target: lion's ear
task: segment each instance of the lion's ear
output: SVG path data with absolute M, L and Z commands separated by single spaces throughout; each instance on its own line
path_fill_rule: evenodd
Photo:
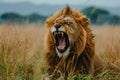
M 48 18 L 45 22 L 45 26 L 48 27 L 50 27 L 52 24 L 52 20 L 53 22 L 52 18 Z
M 76 19 L 79 24 L 84 27 L 87 27 L 88 26 L 90 22 L 89 23 L 89 19 L 84 16 L 80 16 L 82 17 L 76 18 Z
M 88 18 L 82 14 L 77 10 L 74 10 L 72 14 L 74 18 L 78 23 L 79 24 L 84 27 L 87 27 L 89 24 L 90 23 Z
M 68 6 L 62 10 L 62 15 L 67 16 L 67 15 L 71 15 L 72 13 L 72 11 L 70 7 Z
M 46 26 L 49 27 L 52 25 L 55 20 L 63 14 L 63 11 L 61 10 L 57 12 L 52 16 L 47 19 L 45 23 Z

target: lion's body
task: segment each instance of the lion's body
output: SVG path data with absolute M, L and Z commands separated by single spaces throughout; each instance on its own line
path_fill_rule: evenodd
M 89 37 L 90 39 L 91 40 L 86 43 L 86 46 L 83 52 L 79 54 L 82 54 L 80 55 L 79 56 L 77 50 L 76 52 L 77 46 L 78 45 L 80 44 L 79 41 L 77 42 L 73 45 L 71 45 L 71 49 L 69 53 L 70 53 L 70 54 L 60 66 L 61 66 L 63 67 L 65 62 L 66 64 L 67 62 L 66 67 L 62 68 L 61 68 L 60 72 L 61 70 L 63 73 L 63 69 L 65 72 L 66 70 L 73 71 L 70 69 L 74 69 L 75 67 L 75 72 L 78 71 L 76 72 L 83 70 L 84 70 L 84 69 L 81 69 L 84 67 L 85 69 L 85 70 L 84 72 L 87 73 L 88 73 L 88 72 L 91 68 L 92 63 L 94 56 L 95 52 L 94 51 L 94 47 L 93 36 L 90 32 L 90 36 L 92 37 Z M 60 63 L 61 59 L 62 59 L 64 58 L 59 58 L 59 57 L 56 52 L 55 50 L 55 46 L 52 39 L 50 37 L 50 33 L 48 33 L 47 42 L 48 42 L 47 44 L 49 48 L 47 48 L 46 53 L 46 59 L 48 63 L 49 66 L 51 67 L 55 67 Z
M 76 10 L 72 10 L 68 7 L 58 12 L 54 15 L 52 17 L 48 18 L 46 22 L 46 26 L 48 27 L 48 32 L 46 36 L 46 54 L 46 61 L 49 67 L 48 74 L 53 74 L 57 71 L 60 71 L 60 73 L 68 73 L 79 74 L 77 73 L 84 74 L 91 74 L 96 73 L 100 71 L 104 68 L 104 65 L 100 58 L 95 54 L 95 47 L 94 40 L 94 36 L 91 32 L 91 31 L 88 26 L 89 24 L 89 20 L 84 16 Z M 51 25 L 52 27 L 53 23 L 62 23 L 60 24 L 64 25 L 64 20 L 65 22 L 66 18 L 69 20 L 71 19 L 71 20 L 73 23 L 74 24 L 69 25 L 70 27 L 63 26 L 63 27 L 66 31 L 66 32 L 70 38 L 71 41 L 70 46 L 70 50 L 66 53 L 69 55 L 65 56 L 63 55 L 62 57 L 58 56 L 57 52 L 55 48 L 56 47 L 54 41 L 53 37 L 50 30 L 51 30 Z M 61 16 L 64 16 L 64 18 L 61 18 Z M 68 19 L 69 16 L 70 18 L 70 19 Z M 74 21 L 72 20 L 72 19 L 74 19 Z M 73 27 L 74 26 L 76 27 Z

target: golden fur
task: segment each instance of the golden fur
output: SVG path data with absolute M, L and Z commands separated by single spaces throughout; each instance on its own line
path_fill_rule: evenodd
M 88 26 L 89 24 L 89 20 L 83 15 L 76 10 L 73 10 L 68 7 L 65 8 L 59 11 L 51 17 L 46 20 L 46 25 L 48 29 L 48 32 L 46 36 L 46 55 L 45 59 L 49 67 L 48 72 L 49 76 L 51 74 L 56 74 L 54 73 L 60 72 L 60 74 L 65 74 L 66 76 L 68 72 L 72 74 L 70 75 L 75 75 L 79 73 L 82 74 L 91 74 L 96 73 L 100 71 L 104 68 L 104 65 L 102 61 L 95 53 L 94 35 L 91 32 L 91 31 Z M 70 50 L 68 55 L 66 56 L 59 57 L 55 49 L 56 46 L 55 45 L 53 35 L 51 33 L 51 28 L 54 24 L 55 23 L 60 23 L 64 26 L 62 26 L 65 30 L 65 31 L 68 35 L 69 36 L 71 41 L 70 44 Z M 67 22 L 67 26 L 66 24 Z

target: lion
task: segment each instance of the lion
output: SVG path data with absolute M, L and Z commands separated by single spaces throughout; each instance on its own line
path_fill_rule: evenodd
M 87 18 L 77 10 L 73 10 L 68 6 L 64 8 L 56 13 L 51 17 L 46 20 L 46 25 L 48 29 L 45 40 L 46 45 L 44 46 L 46 47 L 45 52 L 45 59 L 48 65 L 48 69 L 47 74 L 49 75 L 53 75 L 51 79 L 55 78 L 56 79 L 60 77 L 60 75 L 68 76 L 68 74 L 72 75 L 73 76 L 77 76 L 78 74 L 82 74 L 84 75 L 89 74 L 93 75 L 104 70 L 105 69 L 107 64 L 104 63 L 100 57 L 95 54 L 95 47 L 94 36 L 88 26 L 90 22 L 88 18 Z

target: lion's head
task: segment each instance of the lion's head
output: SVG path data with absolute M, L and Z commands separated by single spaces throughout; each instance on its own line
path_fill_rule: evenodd
M 75 49 L 76 52 L 79 56 L 82 53 L 85 47 L 87 38 L 87 31 L 88 33 L 87 26 L 89 25 L 89 21 L 86 17 L 79 13 L 79 11 L 70 9 L 71 8 L 67 7 L 59 11 L 54 15 L 46 20 L 46 26 L 47 26 L 49 31 L 48 32 L 47 36 L 49 36 L 47 40 L 47 46 L 49 46 L 49 48 L 53 49 L 54 47 L 53 53 L 55 53 L 56 52 L 59 57 L 63 56 L 67 56 L 69 55 L 69 51 Z
M 46 53 L 45 57 L 49 67 L 47 71 L 48 74 L 53 76 L 52 77 L 50 76 L 51 80 L 55 80 L 53 79 L 51 78 L 59 78 L 62 74 L 63 77 L 65 74 L 65 80 L 68 76 L 68 73 L 70 73 L 69 77 L 70 76 L 74 76 L 75 75 L 77 77 L 79 73 L 82 74 L 93 74 L 99 72 L 103 70 L 105 65 L 104 64 L 103 62 L 95 53 L 94 36 L 88 26 L 89 24 L 89 20 L 77 10 L 73 10 L 68 7 L 65 8 L 59 11 L 51 17 L 46 20 L 46 25 L 48 29 L 48 32 L 46 36 Z M 112 65 L 109 65 L 119 71 L 120 69 L 118 68 L 116 69 L 116 67 Z

